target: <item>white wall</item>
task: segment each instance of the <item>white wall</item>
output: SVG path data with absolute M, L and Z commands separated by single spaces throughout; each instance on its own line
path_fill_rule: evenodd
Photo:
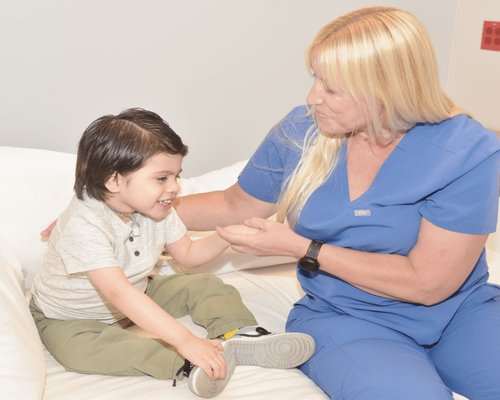
M 172 0 L 18 0 L 0 2 L 0 145 L 39 148 L 75 153 L 79 138 L 88 124 L 102 114 L 117 113 L 127 107 L 142 107 L 159 113 L 189 145 L 190 153 L 184 163 L 184 177 L 193 176 L 249 157 L 271 127 L 296 105 L 303 104 L 312 81 L 305 68 L 303 58 L 306 47 L 321 27 L 336 17 L 354 9 L 379 4 L 376 0 Z M 410 10 L 424 22 L 435 42 L 440 64 L 443 84 L 447 78 L 457 0 L 395 0 L 384 3 Z
M 484 21 L 500 21 L 500 0 L 458 0 L 457 14 L 447 89 L 450 95 L 458 105 L 472 112 L 481 123 L 491 129 L 500 130 L 500 51 L 480 50 Z

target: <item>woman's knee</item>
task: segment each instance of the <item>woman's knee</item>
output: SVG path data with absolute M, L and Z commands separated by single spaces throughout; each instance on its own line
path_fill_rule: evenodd
M 422 400 L 452 400 L 451 391 L 444 385 L 427 356 L 418 346 L 412 347 L 405 343 L 382 339 L 364 339 L 355 341 L 338 346 L 333 343 L 324 343 L 307 363 L 300 369 L 322 388 L 330 397 L 335 399 L 364 400 L 380 399 L 389 400 Z
M 460 393 L 469 398 L 492 399 L 500 399 L 500 386 L 497 382 L 500 371 L 500 323 L 500 298 L 494 298 L 486 302 L 461 308 L 442 335 L 441 340 L 428 352 L 444 382 L 455 392 Z

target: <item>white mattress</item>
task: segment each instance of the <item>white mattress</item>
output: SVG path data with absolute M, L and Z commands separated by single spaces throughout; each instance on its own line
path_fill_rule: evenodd
M 148 377 L 117 377 L 97 375 L 84 375 L 65 371 L 55 359 L 45 350 L 47 366 L 47 379 L 43 400 L 82 400 L 93 399 L 97 400 L 158 399 L 180 400 L 200 399 L 191 393 L 185 380 L 177 382 L 177 387 L 172 387 L 172 380 L 161 381 Z M 295 264 L 281 265 L 243 271 L 230 272 L 218 276 L 225 282 L 234 286 L 239 290 L 246 305 L 255 315 L 260 325 L 275 332 L 284 332 L 287 315 L 294 302 L 303 295 L 295 276 Z M 243 366 L 237 368 L 226 389 L 217 399 L 223 400 L 236 399 L 257 399 L 261 400 L 292 399 L 323 400 L 329 397 L 298 369 L 282 370 L 274 370 Z M 192 323 L 189 317 L 184 317 L 180 321 L 190 328 L 198 336 L 205 337 L 206 330 Z M 146 334 L 135 327 L 131 329 L 142 336 Z

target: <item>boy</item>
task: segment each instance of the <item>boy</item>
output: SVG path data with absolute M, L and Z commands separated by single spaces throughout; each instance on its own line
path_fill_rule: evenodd
M 179 190 L 177 180 L 187 148 L 177 134 L 155 113 L 139 109 L 129 109 L 116 116 L 105 116 L 93 122 L 84 133 L 79 144 L 76 173 L 75 196 L 53 230 L 41 269 L 35 279 L 30 307 L 44 345 L 67 370 L 82 373 L 114 375 L 149 375 L 159 379 L 174 379 L 182 372 L 189 377 L 189 386 L 192 392 L 204 398 L 217 396 L 224 389 L 237 364 L 256 365 L 269 368 L 295 367 L 307 361 L 314 351 L 314 341 L 307 335 L 295 333 L 274 335 L 259 327 L 251 312 L 244 306 L 238 291 L 210 274 L 189 275 L 177 274 L 165 277 L 149 275 L 164 247 L 183 267 L 194 268 L 213 259 L 228 247 L 228 243 L 215 234 L 193 242 L 186 234 L 186 229 L 171 205 Z M 176 319 L 189 313 L 194 322 L 207 328 L 209 340 L 196 337 Z M 173 347 L 165 346 L 152 339 L 139 337 L 124 329 L 133 323 L 154 334 Z M 256 351 L 267 355 L 258 361 L 240 350 L 249 340 L 255 343 Z M 283 342 L 287 352 L 273 358 L 266 350 L 270 346 L 279 348 Z M 235 226 L 226 228 L 234 232 L 248 233 L 251 228 Z M 228 340 L 222 344 L 218 337 Z

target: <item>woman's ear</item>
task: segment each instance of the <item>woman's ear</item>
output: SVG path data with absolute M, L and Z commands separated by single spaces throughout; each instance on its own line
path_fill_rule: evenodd
M 105 186 L 110 193 L 114 194 L 119 193 L 122 187 L 123 181 L 123 177 L 119 174 L 120 173 L 114 172 L 108 180 L 106 181 Z

